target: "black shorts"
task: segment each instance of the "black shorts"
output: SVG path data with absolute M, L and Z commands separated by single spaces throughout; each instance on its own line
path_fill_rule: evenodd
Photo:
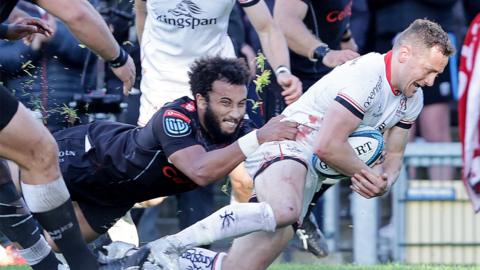
M 57 142 L 59 149 L 59 161 L 62 174 L 73 201 L 77 203 L 82 211 L 87 221 L 94 231 L 100 234 L 104 233 L 134 205 L 132 204 L 127 204 L 119 206 L 110 205 L 104 199 L 102 195 L 102 179 L 95 179 L 94 174 L 96 168 L 87 155 L 90 153 L 85 153 L 85 137 L 88 129 L 88 125 L 82 125 L 57 132 L 53 134 Z
M 88 223 L 95 232 L 99 234 L 103 234 L 107 232 L 109 228 L 110 228 L 133 207 L 104 207 L 97 205 L 92 204 L 82 201 L 77 201 L 77 202 L 85 217 Z
M 11 93 L 10 91 L 3 86 L 0 85 L 0 131 L 7 126 L 10 121 L 18 110 L 19 103 Z

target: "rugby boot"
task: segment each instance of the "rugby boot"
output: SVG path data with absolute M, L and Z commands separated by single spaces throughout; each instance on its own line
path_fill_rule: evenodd
M 300 227 L 295 231 L 300 240 L 302 241 L 304 249 L 309 251 L 318 258 L 322 258 L 328 256 L 329 252 L 327 242 L 325 237 L 318 227 L 315 223 L 313 215 L 311 213 L 310 216 L 304 219 L 304 221 Z
M 127 255 L 123 258 L 112 260 L 108 262 L 104 262 L 100 264 L 99 270 L 137 270 L 142 269 L 144 264 L 147 260 L 150 253 L 150 248 L 146 245 L 138 250 L 131 254 Z

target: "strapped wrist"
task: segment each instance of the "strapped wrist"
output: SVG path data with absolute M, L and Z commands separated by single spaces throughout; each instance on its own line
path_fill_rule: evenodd
M 350 29 L 347 28 L 344 32 L 342 36 L 341 42 L 347 42 L 351 40 L 352 38 L 352 34 L 350 30 Z
M 341 42 L 348 42 L 352 39 L 352 35 L 347 35 L 349 36 L 343 36 L 341 40 Z
M 316 48 L 315 49 L 313 52 L 313 56 L 310 60 L 314 62 L 320 61 L 324 60 L 323 59 L 330 50 L 330 49 L 327 44 L 322 44 Z
M 251 154 L 256 151 L 259 146 L 259 142 L 257 136 L 257 130 L 254 130 L 238 139 L 237 141 L 240 148 L 245 157 L 249 156 Z
M 278 66 L 275 70 L 275 74 L 277 77 L 281 74 L 284 73 L 291 74 L 291 73 L 290 69 L 286 66 L 285 65 L 282 65 Z
M 107 61 L 108 65 L 112 68 L 117 68 L 122 66 L 127 62 L 129 54 L 128 56 L 128 54 L 122 47 L 118 48 L 120 49 L 119 55 L 115 58 L 113 60 Z

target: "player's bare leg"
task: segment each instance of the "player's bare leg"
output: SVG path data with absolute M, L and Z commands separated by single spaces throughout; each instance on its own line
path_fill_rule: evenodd
M 222 265 L 222 270 L 239 270 L 243 269 L 247 270 L 266 269 L 286 245 L 293 235 L 292 224 L 299 220 L 302 208 L 305 180 L 307 171 L 304 165 L 294 160 L 286 159 L 271 164 L 263 173 L 255 178 L 255 190 L 259 201 L 268 203 L 272 207 L 277 224 L 277 229 L 274 233 L 266 232 L 257 232 L 240 238 L 235 240 L 232 247 Z
M 34 216 L 39 222 L 53 237 L 67 259 L 72 269 L 97 269 L 98 265 L 94 256 L 89 251 L 80 234 L 79 228 L 74 215 L 69 193 L 66 187 L 58 165 L 58 147 L 53 137 L 45 127 L 37 121 L 23 105 L 19 104 L 14 116 L 0 133 L 0 155 L 17 163 L 21 169 L 21 183 L 25 201 Z
M 244 163 L 239 164 L 229 175 L 231 186 L 232 188 L 231 203 L 240 203 L 247 202 L 251 197 L 253 190 L 253 180 L 248 173 L 244 166 Z

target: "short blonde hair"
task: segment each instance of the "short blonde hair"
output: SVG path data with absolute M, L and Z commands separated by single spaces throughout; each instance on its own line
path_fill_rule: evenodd
M 398 47 L 407 43 L 421 44 L 428 49 L 433 47 L 437 47 L 443 55 L 450 56 L 455 53 L 455 49 L 448 37 L 448 34 L 444 31 L 440 25 L 427 19 L 416 19 L 410 26 L 398 35 L 394 42 L 394 49 Z

